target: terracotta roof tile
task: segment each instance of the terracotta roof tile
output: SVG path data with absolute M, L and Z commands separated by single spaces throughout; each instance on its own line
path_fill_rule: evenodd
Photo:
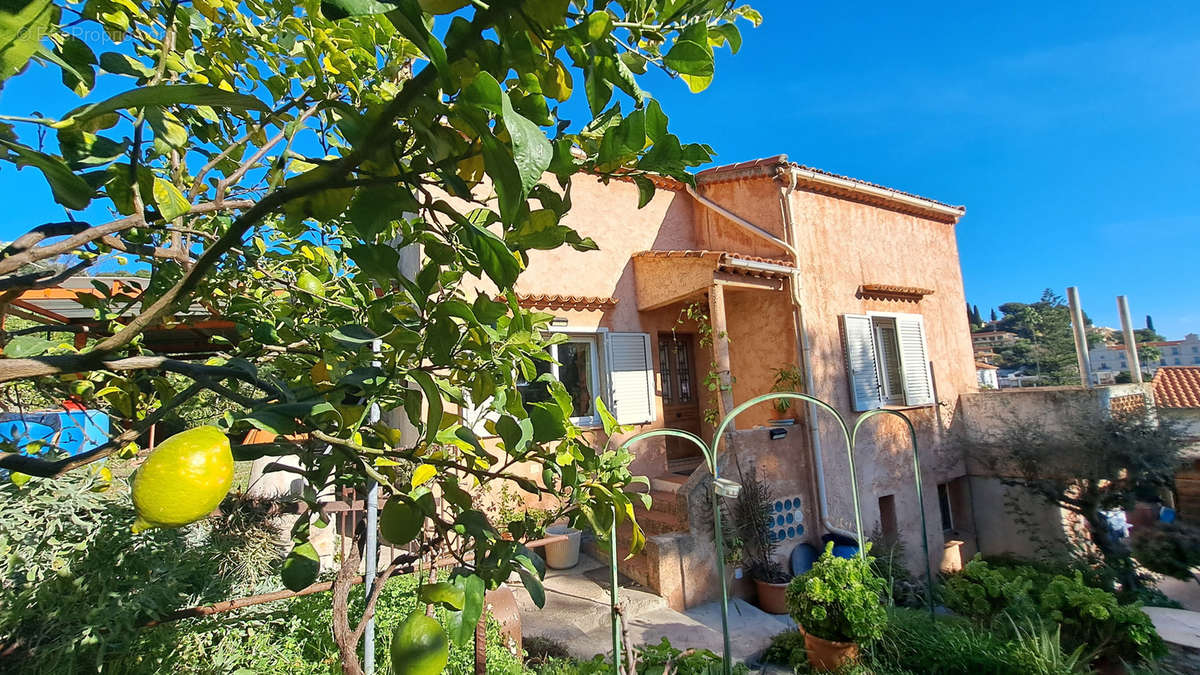
M 735 252 L 707 250 L 648 250 L 634 253 L 632 257 L 721 257 L 723 261 L 725 258 L 778 265 L 791 268 L 793 264 L 788 260 L 761 257 Z
M 965 207 L 951 204 L 880 184 L 793 162 L 789 162 L 786 154 L 720 166 L 709 168 L 695 174 L 698 182 L 721 182 L 751 175 L 773 175 L 780 169 L 797 169 L 887 191 L 940 206 L 965 212 Z
M 613 307 L 618 303 L 618 299 L 613 297 L 564 295 L 554 294 L 526 294 L 518 292 L 516 296 L 519 306 L 549 309 L 601 309 Z
M 1200 366 L 1165 366 L 1158 369 L 1152 381 L 1156 405 L 1165 408 L 1200 408 Z

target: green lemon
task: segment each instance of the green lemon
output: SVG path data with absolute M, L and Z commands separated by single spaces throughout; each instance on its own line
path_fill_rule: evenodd
M 233 476 L 233 459 L 229 441 L 219 428 L 212 426 L 200 426 L 172 436 L 156 447 L 138 469 L 132 483 L 132 498 L 138 517 L 133 527 L 135 532 L 156 527 L 171 528 L 188 524 L 206 517 L 218 506 L 231 487 Z
M 394 632 L 390 648 L 390 653 L 393 673 L 408 675 L 440 675 L 448 662 L 449 646 L 445 631 L 437 621 L 418 610 L 409 616 Z
M 324 286 L 318 278 L 311 273 L 305 270 L 300 272 L 297 278 L 297 286 L 302 290 L 314 296 L 324 297 L 325 292 Z
M 385 540 L 395 546 L 402 546 L 413 540 L 419 533 L 424 522 L 424 517 L 417 508 L 394 496 L 386 502 L 379 520 L 379 530 Z

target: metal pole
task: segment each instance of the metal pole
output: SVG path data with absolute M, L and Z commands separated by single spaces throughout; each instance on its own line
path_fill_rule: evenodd
M 613 655 L 613 675 L 620 675 L 621 669 L 621 640 L 619 627 L 618 606 L 618 581 L 617 526 L 616 509 L 614 504 L 612 523 L 610 529 L 609 554 L 610 570 L 610 598 L 612 633 Z
M 376 580 L 378 556 L 378 483 L 369 476 L 366 480 L 367 493 L 365 506 L 366 512 L 365 563 L 364 576 L 364 597 L 369 598 L 371 594 Z M 364 647 L 363 670 L 369 674 L 375 672 L 375 623 L 373 612 L 366 622 L 364 633 Z M 379 404 L 373 401 L 369 405 L 368 419 L 371 424 L 379 423 L 381 415 Z M 381 340 L 374 340 L 372 344 L 373 352 L 377 357 L 381 350 Z M 372 366 L 379 367 L 382 363 L 378 360 L 372 360 Z
M 711 496 L 713 507 L 714 531 L 718 576 L 721 581 L 721 613 L 723 632 L 723 675 L 731 675 L 731 650 L 730 635 L 728 627 L 728 592 L 724 556 L 723 534 L 720 504 L 721 495 L 715 491 L 715 487 L 719 478 L 716 454 L 716 447 L 719 441 L 715 436 L 710 451 L 706 454 L 714 485 L 714 492 Z
M 1082 385 L 1086 388 L 1092 388 L 1090 368 L 1090 360 L 1082 311 L 1077 287 L 1067 287 L 1067 292 L 1078 365 Z
M 1143 378 L 1134 331 L 1132 325 L 1127 297 L 1121 294 L 1117 300 L 1128 363 L 1132 380 L 1135 384 L 1143 384 Z

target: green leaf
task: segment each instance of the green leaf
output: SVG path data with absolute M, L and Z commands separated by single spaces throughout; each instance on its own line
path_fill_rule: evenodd
M 68 114 L 61 124 L 78 124 L 107 113 L 129 108 L 138 108 L 150 106 L 161 107 L 176 105 L 203 105 L 238 110 L 255 110 L 268 113 L 271 109 L 262 101 L 254 96 L 233 92 L 202 84 L 186 84 L 182 85 L 152 85 L 127 91 L 97 103 L 80 107 Z
M 461 590 L 462 598 L 461 612 L 453 613 L 447 617 L 447 627 L 450 638 L 455 644 L 466 645 L 474 636 L 476 626 L 482 616 L 485 597 L 485 585 L 483 579 L 476 575 L 457 575 L 451 580 L 455 587 Z
M 514 111 L 508 96 L 503 96 L 502 101 L 504 122 L 512 142 L 514 160 L 521 178 L 522 189 L 522 199 L 536 185 L 550 164 L 553 153 L 553 149 L 549 141 L 538 126 Z
M 170 221 L 189 212 L 192 206 L 187 199 L 175 185 L 165 179 L 156 177 L 154 180 L 152 192 L 154 200 L 164 220 Z
M 429 31 L 421 6 L 414 0 L 389 0 L 395 7 L 386 13 L 387 18 L 403 36 L 409 40 L 429 59 L 431 64 L 445 83 L 449 70 L 445 49 L 441 42 Z M 339 2 L 348 0 L 333 0 Z
M 521 267 L 520 263 L 502 240 L 488 229 L 471 226 L 469 230 L 465 233 L 468 244 L 475 253 L 486 274 L 501 290 L 509 288 L 514 284 L 520 272 Z
M 604 78 L 601 67 L 596 63 L 585 72 L 584 89 L 592 116 L 598 116 L 604 109 L 611 98 L 614 86 Z
M 611 30 L 612 26 L 611 18 L 608 12 L 603 10 L 597 10 L 589 14 L 586 18 L 584 23 L 585 29 L 585 34 L 589 42 L 596 42 L 601 40 L 606 37 Z
M 691 91 L 695 93 L 704 90 L 711 81 L 714 70 L 714 60 L 711 52 L 706 45 L 701 45 L 689 40 L 678 40 L 664 58 L 665 65 L 680 74 L 688 84 Z
M 524 586 L 534 604 L 540 609 L 544 607 L 545 603 L 545 590 L 541 580 L 534 574 L 524 567 L 519 567 L 517 571 L 521 578 Z
M 365 326 L 354 324 L 348 324 L 331 330 L 329 334 L 334 339 L 348 344 L 359 345 L 369 344 L 380 337 Z
M 375 0 L 322 0 L 320 7 L 321 12 L 327 19 L 338 20 L 354 16 L 385 14 L 396 9 L 395 3 L 381 2 Z
M 601 419 L 605 436 L 611 436 L 620 430 L 620 428 L 615 418 L 607 408 L 602 398 L 597 396 L 595 400 L 596 409 Z
M 558 405 L 544 402 L 539 402 L 528 406 L 531 423 L 532 421 L 535 442 L 548 442 L 562 438 L 566 432 L 566 420 L 561 409 Z
M 408 375 L 415 381 L 424 393 L 427 404 L 427 413 L 425 433 L 425 440 L 428 444 L 433 442 L 439 429 L 443 411 L 441 393 L 430 374 L 421 370 L 411 370 Z
M 376 235 L 387 230 L 391 223 L 404 217 L 405 213 L 415 213 L 420 207 L 410 191 L 395 185 L 381 185 L 360 188 L 355 194 L 346 213 L 349 224 L 358 234 L 360 238 L 370 241 L 375 239 Z
M 103 52 L 99 58 L 99 64 L 102 70 L 110 73 L 138 77 L 150 76 L 154 72 L 132 57 L 118 52 Z
M 320 572 L 320 561 L 318 553 L 310 542 L 305 542 L 293 548 L 282 564 L 281 578 L 286 588 L 293 591 L 300 591 L 315 582 Z
M 742 42 L 742 37 L 740 31 L 734 23 L 726 23 L 711 29 L 710 30 L 716 33 L 723 38 L 723 42 L 727 43 L 730 47 L 731 53 L 736 54 L 740 49 Z
M 34 335 L 22 335 L 13 338 L 3 346 L 3 356 L 9 358 L 26 358 L 38 356 L 46 352 L 54 343 L 50 340 Z
M 96 57 L 88 45 L 78 38 L 72 35 L 66 35 L 61 46 L 55 49 L 53 54 L 62 69 L 62 80 L 64 85 L 81 95 L 85 95 L 91 90 L 95 83 L 95 71 L 94 66 L 97 62 Z
M 49 33 L 51 23 L 59 10 L 51 0 L 35 0 L 23 3 L 19 0 L 13 0 L 0 7 L 0 83 L 15 75 L 23 69 L 33 55 L 39 50 L 41 38 Z
M 90 203 L 93 193 L 92 187 L 81 177 L 73 172 L 61 159 L 0 138 L 0 147 L 7 148 L 16 154 L 18 166 L 33 166 L 41 171 L 49 184 L 56 202 L 73 210 L 82 210 Z
M 496 114 L 503 114 L 504 110 L 503 103 L 504 93 L 496 79 L 486 71 L 480 71 L 469 85 L 462 90 L 457 99 L 457 103 L 475 106 Z
M 400 274 L 399 267 L 400 263 L 398 250 L 387 244 L 370 244 L 366 245 L 358 244 L 348 249 L 348 255 L 367 277 L 383 285 L 391 285 L 386 283 L 398 278 Z
M 639 175 L 632 177 L 639 191 L 638 208 L 640 209 L 647 205 L 653 198 L 656 189 L 652 181 L 648 178 L 644 176 Z
M 269 410 L 259 410 L 248 413 L 240 419 L 258 429 L 279 435 L 286 435 L 295 433 L 298 427 L 294 417 Z
M 496 422 L 496 429 L 504 444 L 505 451 L 511 455 L 518 455 L 524 452 L 533 438 L 533 428 L 532 423 L 528 418 L 520 420 L 508 415 L 503 415 Z

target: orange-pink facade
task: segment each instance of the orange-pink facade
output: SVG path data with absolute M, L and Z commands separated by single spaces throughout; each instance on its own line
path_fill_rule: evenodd
M 959 480 L 966 472 L 962 455 L 947 439 L 958 414 L 959 396 L 977 387 L 955 231 L 961 209 L 854 180 L 805 169 L 778 157 L 699 173 L 694 197 L 681 185 L 662 184 L 649 204 L 638 210 L 638 189 L 632 182 L 576 179 L 566 223 L 597 242 L 600 251 L 534 251 L 516 289 L 523 300 L 555 315 L 557 329 L 582 335 L 647 334 L 652 372 L 651 418 L 635 426 L 635 432 L 686 423 L 710 441 L 713 418 L 754 397 L 771 391 L 780 368 L 797 375 L 779 387 L 807 392 L 834 406 L 852 425 L 864 406 L 853 398 L 849 351 L 856 347 L 845 316 L 866 317 L 867 325 L 884 325 L 874 344 L 880 392 L 891 355 L 887 325 L 899 331 L 902 317 L 919 317 L 931 394 L 916 405 L 911 391 L 879 404 L 901 412 L 913 422 L 920 443 L 930 555 L 935 566 L 961 540 L 968 555 L 973 544 L 973 518 Z M 846 450 L 835 420 L 823 412 L 814 422 L 800 404 L 782 411 L 765 402 L 737 416 L 722 466 L 738 481 L 752 472 L 775 485 L 777 496 L 796 497 L 795 524 L 783 542 L 816 541 L 828 528 L 854 528 Z M 902 540 L 914 567 L 922 570 L 918 508 L 908 432 L 901 421 L 880 415 L 864 429 L 855 458 L 864 531 Z M 679 494 L 680 529 L 693 531 L 697 540 L 666 563 L 650 561 L 640 574 L 677 606 L 690 606 L 711 596 L 712 580 L 702 578 L 713 553 L 704 547 L 702 507 L 691 500 L 706 471 L 687 462 L 686 452 L 654 438 L 636 446 L 636 471 L 654 478 L 656 495 Z M 679 399 L 680 378 L 688 378 L 698 418 Z M 615 376 L 603 372 L 595 388 L 611 393 Z M 817 474 L 823 472 L 825 499 L 821 500 Z M 905 374 L 915 373 L 912 356 L 907 357 Z M 891 388 L 916 386 L 892 379 Z M 657 555 L 668 555 L 665 539 Z

